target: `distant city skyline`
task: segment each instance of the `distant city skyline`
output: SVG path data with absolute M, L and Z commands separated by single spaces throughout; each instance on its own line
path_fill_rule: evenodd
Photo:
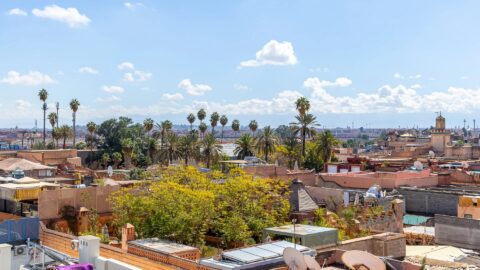
M 465 118 L 469 127 L 480 113 L 480 85 L 479 74 L 480 46 L 478 2 L 419 1 L 404 1 L 400 3 L 344 1 L 327 2 L 319 1 L 245 1 L 211 2 L 183 1 L 167 2 L 143 1 L 10 1 L 0 3 L 0 49 L 3 53 L 0 62 L 0 127 L 33 127 L 36 119 L 40 123 L 43 115 L 37 93 L 42 87 L 50 92 L 47 102 L 51 112 L 55 110 L 55 102 L 60 101 L 60 124 L 71 124 L 71 113 L 68 108 L 69 99 L 76 98 L 82 103 L 77 115 L 79 124 L 83 125 L 90 121 L 100 122 L 111 117 L 128 116 L 138 122 L 149 116 L 158 122 L 168 118 L 176 124 L 187 124 L 186 115 L 204 107 L 208 113 L 217 111 L 246 125 L 255 118 L 261 127 L 268 125 L 276 126 L 292 122 L 295 114 L 294 100 L 302 95 L 308 97 L 312 105 L 311 111 L 324 128 L 349 127 L 353 121 L 356 127 L 428 127 L 434 124 L 435 112 L 442 111 L 447 120 L 447 127 L 462 126 Z

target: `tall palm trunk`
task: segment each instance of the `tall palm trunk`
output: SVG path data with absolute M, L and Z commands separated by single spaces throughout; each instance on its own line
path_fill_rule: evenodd
M 63 137 L 63 149 L 67 148 L 66 147 L 66 141 L 67 137 Z
M 77 148 L 76 147 L 76 114 L 77 113 L 73 112 L 73 149 Z
M 45 102 L 43 105 L 43 142 L 45 148 L 46 146 L 46 110 L 47 106 Z
M 223 143 L 224 133 L 224 128 L 222 125 L 221 138 L 221 143 Z
M 304 127 L 302 127 L 302 156 L 305 157 L 305 149 L 306 133 L 306 128 Z

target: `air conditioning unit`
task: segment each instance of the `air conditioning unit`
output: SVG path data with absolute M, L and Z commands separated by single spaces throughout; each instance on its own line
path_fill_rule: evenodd
M 74 250 L 78 250 L 79 241 L 75 239 L 73 240 L 71 240 L 71 249 Z
M 14 247 L 14 256 L 18 256 L 27 254 L 27 245 L 19 245 Z

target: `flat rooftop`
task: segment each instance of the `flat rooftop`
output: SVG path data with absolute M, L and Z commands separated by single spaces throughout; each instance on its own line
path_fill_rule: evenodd
M 142 239 L 131 241 L 127 244 L 137 245 L 136 246 L 154 250 L 162 253 L 171 254 L 188 251 L 197 250 L 197 248 L 177 243 L 166 240 L 164 240 L 157 238 L 150 238 L 146 239 Z
M 293 235 L 294 234 L 300 236 L 304 236 L 326 232 L 337 231 L 337 229 L 324 227 L 315 226 L 300 224 L 296 224 L 295 227 L 292 223 L 291 225 L 287 225 L 276 227 L 274 227 L 263 229 L 267 232 L 277 232 L 285 234 L 289 234 Z

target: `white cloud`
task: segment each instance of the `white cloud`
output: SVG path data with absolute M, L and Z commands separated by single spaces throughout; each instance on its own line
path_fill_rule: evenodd
M 397 72 L 395 73 L 394 73 L 393 77 L 396 79 L 406 79 L 404 78 L 413 79 L 418 79 L 422 78 L 422 75 L 421 74 L 417 74 L 413 75 L 405 76 Z
M 32 10 L 32 14 L 38 17 L 44 18 L 69 24 L 69 27 L 74 28 L 83 26 L 87 26 L 91 20 L 85 15 L 80 13 L 77 9 L 72 7 L 68 8 L 65 8 L 55 5 L 44 6 L 44 9 L 38 9 L 36 8 Z
M 130 62 L 124 62 L 120 64 L 116 67 L 120 70 L 133 70 L 134 68 L 134 64 Z
M 196 96 L 203 95 L 207 92 L 212 90 L 212 89 L 209 85 L 201 84 L 192 84 L 191 80 L 187 78 L 187 79 L 182 80 L 178 85 L 178 88 L 185 89 L 188 94 Z
M 313 90 L 312 93 L 313 96 L 321 96 L 325 94 L 326 94 L 326 92 L 325 88 L 330 87 L 346 87 L 351 86 L 352 82 L 349 78 L 345 77 L 340 77 L 333 81 L 321 80 L 317 77 L 311 77 L 307 79 L 306 79 L 304 83 L 304 87 L 309 88 Z
M 133 3 L 129 2 L 125 2 L 124 5 L 126 8 L 131 9 L 131 10 L 136 8 L 139 7 L 143 7 L 143 3 L 139 2 Z
M 134 70 L 133 73 L 129 72 L 124 74 L 124 81 L 132 82 L 137 81 L 145 81 L 151 79 L 152 75 L 152 73 L 142 71 L 138 70 Z
M 25 11 L 19 8 L 14 8 L 8 11 L 9 16 L 10 15 L 25 16 L 26 16 L 29 14 Z
M 166 93 L 162 95 L 162 99 L 164 100 L 173 101 L 178 101 L 183 100 L 184 97 L 183 96 L 181 93 L 175 93 L 169 94 L 171 93 Z
M 464 75 L 465 76 L 461 76 L 460 79 L 463 80 L 469 79 L 469 77 Z
M 49 76 L 38 71 L 31 71 L 27 74 L 23 74 L 23 75 L 16 71 L 12 70 L 7 73 L 7 76 L 1 79 L 0 78 L 0 82 L 5 83 L 12 85 L 21 85 L 32 86 L 55 83 L 55 80 L 54 80 Z
M 112 93 L 123 93 L 125 91 L 124 88 L 120 87 L 121 86 L 117 86 L 111 85 L 113 86 L 106 86 L 106 85 L 102 87 L 102 90 L 105 92 L 114 94 Z
M 117 96 L 113 95 L 106 97 L 99 97 L 94 101 L 101 103 L 106 103 L 117 102 L 121 100 L 122 99 Z
M 404 78 L 402 74 L 401 76 L 401 74 L 397 72 L 398 73 L 396 73 L 392 76 L 396 79 L 403 79 Z
M 31 103 L 27 101 L 19 99 L 15 101 L 15 108 L 20 110 L 24 110 L 29 108 L 31 107 Z
M 98 74 L 98 71 L 91 67 L 85 66 L 86 67 L 81 67 L 79 70 L 80 73 L 97 74 Z
M 256 53 L 256 58 L 253 60 L 242 61 L 240 64 L 241 67 L 253 67 L 265 65 L 294 65 L 298 62 L 296 57 L 294 51 L 292 43 L 287 41 L 279 42 L 275 40 L 271 40 L 263 46 L 263 48 Z
M 235 90 L 240 91 L 245 91 L 249 90 L 249 87 L 247 85 L 239 84 L 234 84 L 233 87 Z
M 411 85 L 410 88 L 415 89 L 420 89 L 423 87 L 419 84 L 413 84 L 415 85 Z

